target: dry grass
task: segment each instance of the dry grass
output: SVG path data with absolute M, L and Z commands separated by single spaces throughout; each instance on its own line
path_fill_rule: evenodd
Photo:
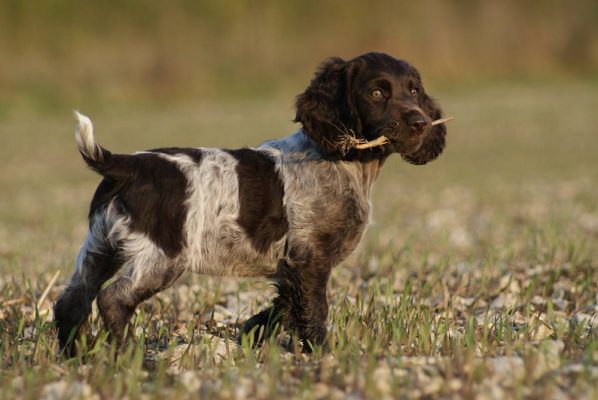
M 307 356 L 284 349 L 285 338 L 276 338 L 257 351 L 231 342 L 239 323 L 266 304 L 273 291 L 265 282 L 250 280 L 222 280 L 186 275 L 178 285 L 144 304 L 135 316 L 135 343 L 115 360 L 94 311 L 83 357 L 65 362 L 58 359 L 49 309 L 64 285 L 86 228 L 85 211 L 98 177 L 84 168 L 73 141 L 74 122 L 68 110 L 51 116 L 0 119 L 2 135 L 0 182 L 0 379 L 4 398 L 128 397 L 147 398 L 170 396 L 213 398 L 310 398 L 515 397 L 595 397 L 598 393 L 598 159 L 598 140 L 593 122 L 598 104 L 596 84 L 586 83 L 508 85 L 435 94 L 448 114 L 458 118 L 449 125 L 448 149 L 440 159 L 424 167 L 409 166 L 396 157 L 387 162 L 374 190 L 375 220 L 358 252 L 334 271 L 330 285 L 330 350 Z M 126 151 L 174 144 L 232 146 L 251 144 L 291 131 L 289 110 L 280 107 L 280 102 L 260 102 L 201 105 L 191 104 L 170 109 L 84 110 L 95 121 L 98 140 L 110 149 Z M 57 270 L 61 272 L 53 287 L 50 282 Z M 48 287 L 47 301 L 40 301 Z

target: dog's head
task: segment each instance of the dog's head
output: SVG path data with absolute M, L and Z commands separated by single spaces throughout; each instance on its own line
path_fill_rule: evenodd
M 442 117 L 441 108 L 425 93 L 418 70 L 406 62 L 381 53 L 369 53 L 347 61 L 337 58 L 329 59 L 322 64 L 308 88 L 296 100 L 296 122 L 302 123 L 304 132 L 321 147 L 323 151 L 332 157 L 360 158 L 361 154 L 369 158 L 373 156 L 385 156 L 396 151 L 408 162 L 420 165 L 435 159 L 442 153 L 445 145 L 446 127 L 442 124 L 431 126 L 432 121 Z M 343 138 L 348 134 L 358 139 L 371 140 L 383 135 L 389 139 L 389 143 L 375 148 L 360 150 L 353 149 L 348 153 L 342 149 Z

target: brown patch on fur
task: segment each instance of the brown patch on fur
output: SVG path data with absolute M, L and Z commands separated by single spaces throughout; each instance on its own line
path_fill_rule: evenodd
M 282 182 L 275 169 L 275 163 L 269 156 L 251 149 L 229 150 L 228 152 L 237 159 L 238 163 L 236 170 L 238 177 L 240 213 L 237 221 L 246 233 L 255 249 L 260 252 L 265 252 L 271 244 L 282 238 L 289 228 L 285 209 L 283 205 L 284 187 Z
M 106 208 L 111 201 L 115 200 L 118 207 L 125 215 L 130 215 L 131 219 L 130 227 L 133 231 L 145 234 L 170 257 L 176 256 L 182 249 L 185 243 L 184 230 L 184 224 L 187 213 L 187 207 L 185 203 L 187 180 L 176 164 L 161 157 L 157 154 L 143 153 L 131 155 L 112 155 L 114 169 L 119 171 L 119 179 L 108 176 L 98 186 L 90 207 L 90 219 L 98 211 Z M 195 151 L 191 153 L 196 160 L 200 160 L 200 154 Z M 173 154 L 180 154 L 182 149 L 177 149 Z M 163 149 L 164 154 L 169 154 Z

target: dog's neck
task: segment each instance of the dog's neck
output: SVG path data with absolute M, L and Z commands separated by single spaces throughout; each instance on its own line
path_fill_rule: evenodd
M 362 180 L 364 187 L 367 187 L 369 191 L 378 177 L 383 161 L 378 159 L 374 159 L 366 162 L 356 162 L 361 170 Z
M 329 162 L 338 165 L 344 165 L 345 169 L 354 177 L 353 179 L 363 188 L 364 192 L 368 197 L 372 186 L 379 174 L 379 172 L 387 157 L 388 156 L 370 157 L 364 157 L 352 159 L 328 159 L 322 152 L 318 145 L 300 130 L 297 132 L 285 138 L 269 141 L 260 146 L 259 148 L 272 154 L 278 158 L 284 159 L 283 163 L 287 165 L 309 163 L 314 162 L 316 165 Z M 369 150 L 361 150 L 365 152 Z

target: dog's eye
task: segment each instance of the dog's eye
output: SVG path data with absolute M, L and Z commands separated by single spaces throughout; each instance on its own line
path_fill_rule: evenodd
M 410 92 L 413 97 L 417 97 L 419 92 L 418 91 L 416 88 L 411 89 L 411 92 Z
M 383 97 L 383 93 L 380 89 L 376 89 L 371 92 L 371 96 L 375 99 L 381 99 Z

